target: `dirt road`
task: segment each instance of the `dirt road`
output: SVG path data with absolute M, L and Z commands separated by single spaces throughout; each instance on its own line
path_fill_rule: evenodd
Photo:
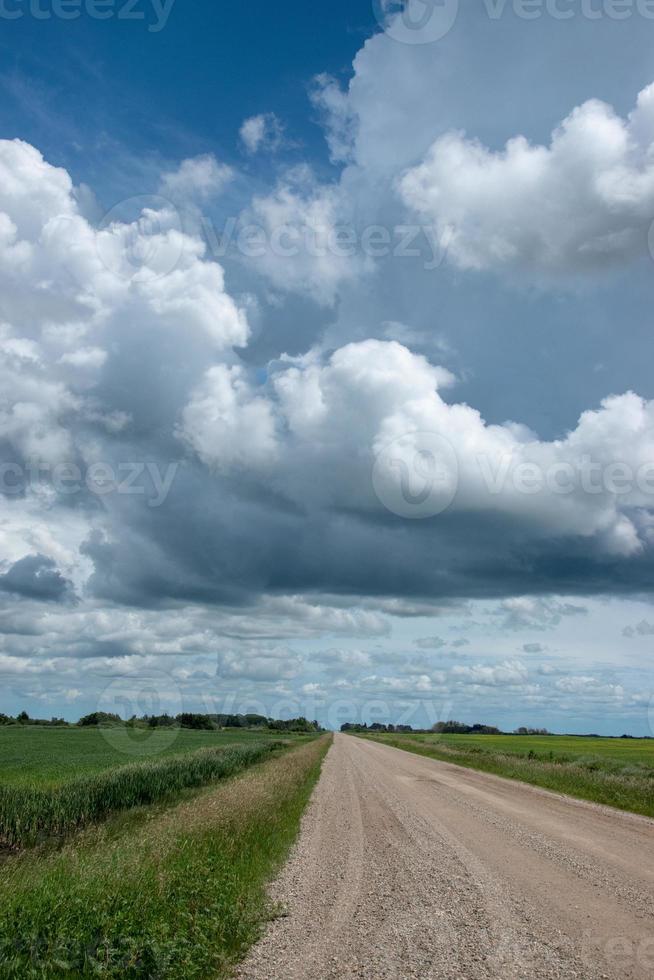
M 275 921 L 239 971 L 240 980 L 283 980 L 441 978 L 464 980 L 471 978 L 616 978 L 654 978 L 654 821 L 603 808 L 352 737 L 337 734 L 303 825 L 298 845 L 273 890 L 287 914 Z

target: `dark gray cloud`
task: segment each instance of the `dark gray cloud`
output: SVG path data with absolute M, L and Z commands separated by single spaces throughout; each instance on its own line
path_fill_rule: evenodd
M 40 554 L 27 556 L 15 562 L 6 573 L 0 575 L 0 590 L 15 596 L 47 602 L 61 602 L 73 597 L 72 583 L 63 576 L 52 559 Z

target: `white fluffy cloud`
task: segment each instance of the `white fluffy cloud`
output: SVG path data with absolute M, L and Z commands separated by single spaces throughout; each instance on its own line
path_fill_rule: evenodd
M 440 239 L 447 238 L 449 259 L 463 269 L 524 269 L 539 273 L 567 276 L 586 270 L 594 270 L 646 252 L 648 231 L 654 214 L 654 84 L 639 93 L 636 108 L 623 120 L 608 104 L 592 99 L 574 110 L 553 133 L 550 146 L 534 145 L 521 135 L 510 140 L 502 151 L 494 152 L 461 132 L 450 132 L 437 139 L 422 162 L 404 174 L 398 188 L 409 208 L 433 222 Z
M 333 305 L 343 285 L 356 282 L 372 266 L 347 237 L 352 231 L 351 203 L 339 184 L 325 185 L 318 182 L 309 168 L 303 166 L 289 170 L 272 193 L 264 196 L 255 196 L 243 221 L 263 230 L 263 242 L 258 245 L 253 264 L 257 271 L 269 279 L 278 289 L 311 297 L 320 305 Z
M 272 459 L 276 453 L 275 422 L 271 405 L 266 399 L 255 395 L 242 368 L 219 365 L 210 369 L 183 411 L 181 434 L 197 452 L 201 459 L 217 469 L 225 469 L 242 464 L 261 465 Z
M 220 193 L 234 177 L 234 170 L 226 164 L 219 163 L 212 154 L 205 154 L 197 157 L 184 160 L 176 170 L 163 174 L 161 180 L 161 188 L 163 193 L 169 195 L 172 199 L 198 197 L 205 200 L 210 197 Z
M 247 118 L 243 123 L 240 130 L 240 137 L 248 153 L 255 154 L 265 149 L 271 151 L 279 149 L 284 143 L 284 126 L 274 113 L 265 113 Z
M 322 115 L 331 158 L 334 163 L 346 163 L 352 161 L 356 127 L 356 117 L 353 113 L 347 93 L 332 76 L 321 74 L 314 79 L 314 85 L 310 93 L 312 102 Z
M 184 413 L 184 433 L 206 462 L 219 467 L 247 463 L 254 471 L 265 462 L 266 479 L 296 503 L 310 507 L 349 507 L 365 513 L 383 512 L 383 504 L 376 496 L 371 475 L 375 459 L 395 444 L 396 465 L 385 474 L 391 492 L 404 493 L 400 481 L 408 479 L 411 492 L 419 493 L 431 475 L 421 470 L 419 433 L 434 434 L 437 453 L 445 445 L 453 451 L 438 461 L 447 470 L 447 486 L 456 485 L 450 512 L 502 513 L 524 523 L 538 536 L 561 535 L 595 539 L 599 550 L 626 557 L 640 552 L 649 541 L 649 525 L 640 517 L 652 509 L 654 498 L 654 404 L 631 394 L 608 398 L 599 409 L 583 413 L 576 428 L 563 439 L 547 443 L 519 424 L 490 425 L 469 405 L 445 402 L 438 390 L 453 382 L 450 374 L 395 342 L 367 341 L 338 349 L 326 362 L 311 356 L 281 366 L 271 379 L 266 395 L 244 390 L 241 373 L 213 372 Z
M 48 164 L 37 150 L 22 141 L 0 141 L 0 441 L 3 464 L 53 468 L 59 465 L 106 459 L 103 438 L 119 434 L 131 424 L 130 414 L 104 402 L 102 383 L 112 357 L 120 359 L 125 330 L 152 331 L 164 345 L 171 336 L 185 337 L 187 346 L 208 345 L 217 353 L 246 342 L 249 331 L 246 314 L 225 291 L 223 270 L 218 264 L 205 260 L 205 244 L 182 231 L 176 211 L 146 207 L 129 222 L 110 217 L 99 229 L 81 215 L 71 180 L 66 172 Z M 13 490 L 0 494 L 0 543 L 3 556 L 16 560 L 37 552 L 64 564 L 72 575 L 88 562 L 70 557 L 93 527 L 93 520 L 82 511 L 59 511 L 46 474 L 35 484 L 28 479 L 27 496 L 19 500 Z M 176 177 L 192 180 L 196 188 L 214 187 L 217 174 L 213 161 L 203 159 L 185 163 Z

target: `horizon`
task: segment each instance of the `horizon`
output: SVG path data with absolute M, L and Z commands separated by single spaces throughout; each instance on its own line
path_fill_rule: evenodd
M 117 708 L 131 714 L 195 711 L 315 718 L 334 730 L 348 717 L 428 728 L 441 717 L 484 717 L 506 732 L 522 725 L 611 737 L 654 735 L 654 387 L 650 322 L 654 287 L 654 77 L 647 17 L 636 3 L 618 20 L 610 3 L 575 6 L 563 20 L 544 2 L 528 20 L 520 3 L 468 5 L 446 0 L 427 24 L 410 25 L 400 4 L 357 0 L 308 7 L 294 0 L 279 12 L 260 1 L 221 9 L 207 0 L 138 1 L 130 16 L 115 2 L 100 20 L 92 0 L 81 0 L 69 20 L 48 0 L 35 8 L 18 0 L 3 23 L 0 117 L 0 673 L 4 713 L 71 717 Z

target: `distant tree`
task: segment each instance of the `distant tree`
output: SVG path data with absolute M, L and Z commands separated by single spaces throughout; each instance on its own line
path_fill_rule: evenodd
M 19 713 L 16 720 L 20 723 L 23 724 L 29 723 L 30 719 L 28 713 L 24 710 Z
M 154 716 L 144 716 L 142 720 L 149 728 L 172 727 L 177 724 L 174 718 L 166 713 L 162 715 Z
M 438 722 L 432 726 L 432 732 L 439 734 L 468 734 L 471 726 L 469 726 L 464 723 L 452 720 L 447 721 L 442 721 Z
M 106 725 L 109 726 L 122 725 L 123 722 L 119 715 L 115 714 L 98 711 L 82 717 L 77 723 L 79 727 L 94 727 Z
M 216 726 L 209 716 L 205 714 L 187 713 L 183 713 L 177 716 L 177 722 L 184 728 L 199 730 L 214 730 Z
M 242 716 L 246 727 L 267 727 L 268 723 L 268 719 L 264 716 L 250 713 Z

